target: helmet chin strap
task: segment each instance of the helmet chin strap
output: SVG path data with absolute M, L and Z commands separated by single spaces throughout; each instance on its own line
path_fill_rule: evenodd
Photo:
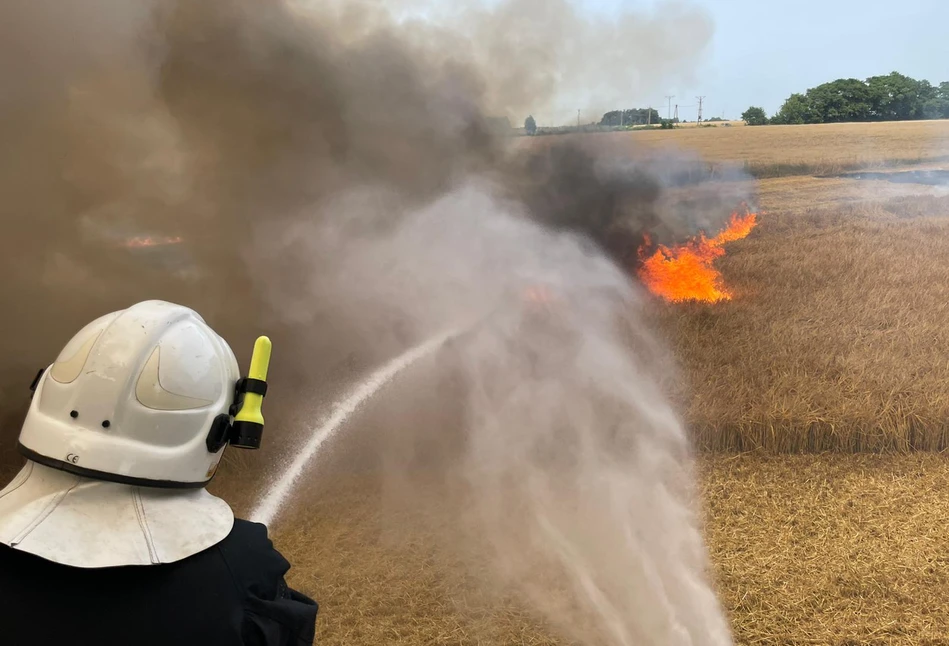
M 209 481 L 185 482 L 166 480 L 159 480 L 121 475 L 83 467 L 68 460 L 59 460 L 40 454 L 18 442 L 18 451 L 29 460 L 48 467 L 91 479 L 127 485 L 169 489 L 196 489 L 205 487 Z
M 32 382 L 30 386 L 31 398 L 33 397 L 43 375 L 48 368 L 41 368 L 37 373 Z

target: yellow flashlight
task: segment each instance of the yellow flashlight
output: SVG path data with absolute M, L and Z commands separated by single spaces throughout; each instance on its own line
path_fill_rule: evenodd
M 230 444 L 236 448 L 255 449 L 260 447 L 264 426 L 262 408 L 263 400 L 267 390 L 267 375 L 271 357 L 272 347 L 271 340 L 265 336 L 260 336 L 255 343 L 247 378 L 241 380 L 238 386 L 239 394 L 243 396 L 240 408 L 235 416 L 230 435 Z

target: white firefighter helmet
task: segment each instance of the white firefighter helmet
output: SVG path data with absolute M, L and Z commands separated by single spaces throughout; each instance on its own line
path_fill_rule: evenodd
M 216 470 L 227 442 L 208 440 L 216 424 L 228 421 L 240 372 L 232 349 L 191 309 L 162 301 L 147 301 L 94 320 L 69 341 L 54 363 L 38 377 L 31 405 L 19 436 L 19 448 L 29 461 L 20 473 L 0 494 L 0 542 L 62 564 L 80 567 L 102 567 L 175 562 L 216 544 L 230 532 L 234 516 L 228 505 L 203 489 Z

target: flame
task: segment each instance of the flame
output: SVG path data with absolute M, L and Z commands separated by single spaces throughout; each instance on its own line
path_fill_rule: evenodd
M 152 238 L 154 237 L 138 237 L 129 239 L 123 242 L 123 246 L 127 248 L 135 248 L 159 246 L 175 244 L 181 243 L 184 239 L 177 237 Z
M 757 214 L 748 212 L 742 215 L 736 212 L 732 214 L 727 228 L 710 240 L 703 233 L 684 244 L 670 248 L 660 244 L 656 251 L 647 256 L 647 251 L 652 245 L 648 236 L 639 251 L 639 256 L 642 263 L 637 274 L 650 292 L 671 302 L 680 302 L 692 300 L 711 303 L 732 299 L 732 295 L 722 284 L 721 274 L 713 265 L 714 261 L 725 254 L 723 247 L 726 243 L 746 238 L 757 224 Z
M 541 285 L 534 285 L 524 289 L 522 296 L 526 302 L 536 305 L 546 305 L 550 303 L 554 300 L 551 290 L 545 286 Z

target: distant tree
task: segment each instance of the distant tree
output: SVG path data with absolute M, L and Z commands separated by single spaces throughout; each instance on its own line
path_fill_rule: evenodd
M 811 123 L 819 122 L 814 117 L 812 106 L 807 96 L 803 94 L 797 93 L 791 95 L 785 102 L 777 114 L 772 118 L 771 122 L 775 124 L 788 125 Z
M 949 118 L 949 84 L 941 83 L 938 87 L 925 80 L 917 80 L 893 71 L 887 75 L 871 77 L 863 81 L 856 79 L 838 79 L 809 89 L 803 94 L 792 94 L 770 122 L 776 124 L 789 124 L 904 120 L 930 118 Z
M 807 101 L 812 117 L 822 123 L 867 121 L 872 118 L 874 106 L 874 99 L 872 91 L 868 84 L 857 79 L 839 79 L 832 82 L 823 84 L 807 91 Z
M 618 126 L 623 125 L 623 112 L 618 110 L 613 110 L 604 114 L 599 123 L 600 126 Z
M 638 109 L 614 110 L 604 114 L 599 123 L 600 126 L 620 126 L 643 125 L 648 123 L 659 124 L 661 121 L 658 111 L 653 109 L 639 108 Z
M 926 102 L 923 106 L 923 119 L 949 119 L 949 100 L 940 98 L 935 98 Z
M 525 119 L 524 126 L 525 130 L 528 135 L 535 135 L 537 130 L 536 122 L 532 115 L 530 115 Z
M 706 121 L 711 122 L 721 122 L 725 121 L 725 119 L 721 117 L 716 116 L 706 120 Z
M 769 121 L 765 112 L 761 107 L 755 107 L 753 106 L 741 114 L 741 118 L 750 126 L 767 125 Z
M 923 118 L 928 119 L 949 119 L 949 82 L 942 82 L 939 86 L 933 88 L 932 95 L 923 105 Z
M 909 77 L 892 71 L 889 75 L 872 77 L 867 80 L 872 102 L 872 115 L 877 120 L 885 121 L 914 119 L 922 117 L 923 107 L 920 97 L 921 91 L 926 92 L 926 88 L 918 81 Z M 930 87 L 929 82 L 924 82 Z
M 934 86 L 927 80 L 918 81 L 917 93 L 919 102 L 924 105 L 927 102 L 938 97 L 940 93 L 940 88 Z

